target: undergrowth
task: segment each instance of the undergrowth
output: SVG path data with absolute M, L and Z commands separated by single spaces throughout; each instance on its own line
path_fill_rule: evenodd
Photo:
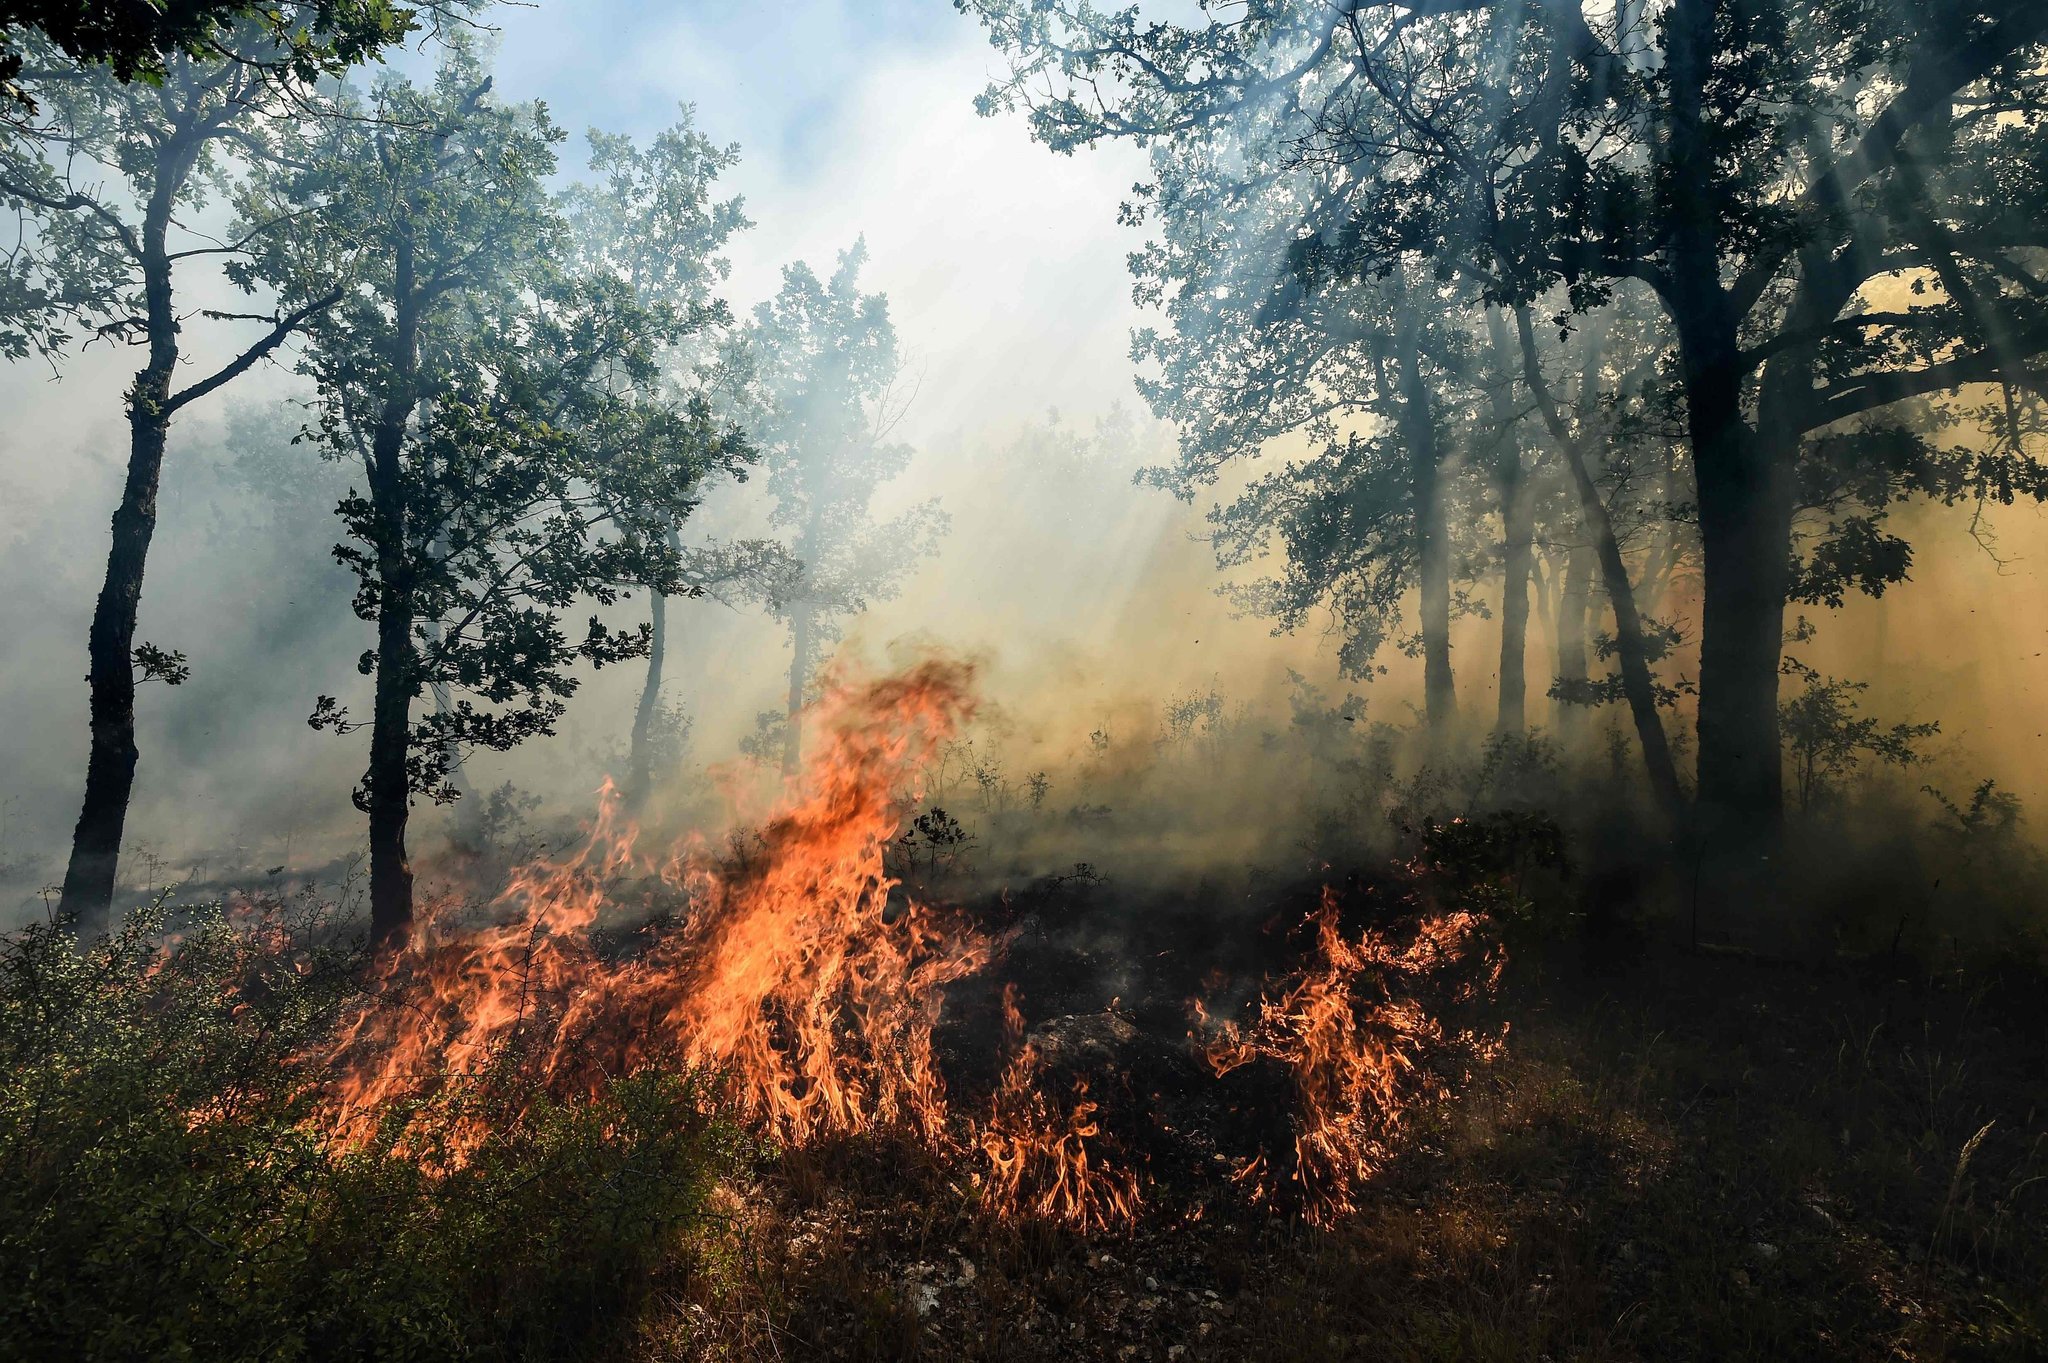
M 606 1353 L 632 1328 L 659 1268 L 673 1267 L 708 1220 L 713 1187 L 745 1154 L 741 1135 L 695 1078 L 653 1072 L 621 1077 L 585 1104 L 445 1087 L 357 1149 L 326 1140 L 314 1120 L 321 1078 L 296 1063 L 349 999 L 356 963 L 345 954 L 308 947 L 275 920 L 232 924 L 216 910 L 175 917 L 161 906 L 134 915 L 118 934 L 81 952 L 66 931 L 36 926 L 0 944 L 0 1359 L 554 1359 Z M 489 1102 L 500 1115 L 460 1162 L 426 1159 L 474 1102 Z

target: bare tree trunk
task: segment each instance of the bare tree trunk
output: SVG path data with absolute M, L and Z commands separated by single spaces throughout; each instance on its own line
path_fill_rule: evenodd
M 116 883 L 120 851 L 139 753 L 135 736 L 133 651 L 142 582 L 157 515 L 157 497 L 167 432 L 161 409 L 170 375 L 151 369 L 138 376 L 130 401 L 131 448 L 122 499 L 113 517 L 112 540 L 106 574 L 89 630 L 90 744 L 85 789 L 60 900 L 60 913 L 71 919 L 82 937 L 107 930 Z
M 1517 735 L 1526 730 L 1526 655 L 1534 545 L 1533 512 L 1528 494 L 1512 391 L 1513 360 L 1499 310 L 1488 307 L 1486 316 L 1493 357 L 1491 408 L 1499 447 L 1494 466 L 1503 535 L 1503 574 L 1496 732 Z
M 122 497 L 113 516 L 107 570 L 90 625 L 88 641 L 90 740 L 85 789 L 60 899 L 59 913 L 72 921 L 81 937 L 101 933 L 109 926 L 120 852 L 139 754 L 135 733 L 133 653 L 141 589 L 157 518 L 158 495 L 171 411 L 171 384 L 179 359 L 179 325 L 173 306 L 172 264 L 166 242 L 175 199 L 190 171 L 196 151 L 187 134 L 159 150 L 156 185 L 146 207 L 139 240 L 149 357 L 128 393 L 130 449 Z
M 411 736 L 410 707 L 415 689 L 411 640 L 413 618 L 407 570 L 402 562 L 388 563 L 380 549 L 380 592 L 377 659 L 370 756 L 361 802 L 369 817 L 372 936 L 382 950 L 399 944 L 411 925 L 413 880 L 406 843 L 411 794 L 408 765 Z
M 1411 495 L 1415 525 L 1420 624 L 1423 645 L 1426 722 L 1433 736 L 1442 737 L 1456 720 L 1456 698 L 1449 637 L 1450 605 L 1450 554 L 1446 512 L 1440 486 L 1442 452 L 1434 412 L 1416 343 L 1416 328 L 1411 319 L 1403 323 L 1399 353 L 1392 358 L 1398 367 L 1400 426 L 1409 449 Z
M 409 240 L 401 238 L 395 264 L 395 295 L 398 300 L 389 388 L 373 434 L 368 471 L 377 541 L 375 551 L 378 576 L 377 652 L 370 759 L 359 803 L 369 817 L 371 930 L 379 951 L 400 946 L 411 925 L 413 880 L 406 843 L 412 788 L 408 763 L 412 738 L 409 708 L 420 687 L 412 636 L 415 614 L 411 564 L 408 560 L 409 514 L 402 461 L 408 425 L 417 407 L 419 301 L 415 297 L 413 257 Z
M 812 647 L 812 631 L 811 608 L 806 605 L 792 606 L 791 622 L 792 656 L 788 678 L 787 705 L 787 725 L 783 762 L 784 775 L 796 775 L 801 765 L 801 715 Z
M 651 793 L 653 779 L 651 746 L 652 728 L 659 711 L 665 667 L 667 636 L 667 596 L 655 590 L 651 595 L 651 633 L 647 672 L 632 728 L 629 751 L 626 808 L 637 813 Z M 680 533 L 672 524 L 666 536 L 670 551 L 681 556 Z
M 1503 480 L 1501 489 L 1504 530 L 1504 573 L 1501 632 L 1500 691 L 1496 728 L 1503 733 L 1520 733 L 1526 729 L 1526 668 L 1527 636 L 1530 611 L 1530 582 L 1533 554 L 1533 516 L 1529 506 L 1526 485 L 1520 471 L 1519 449 L 1514 453 L 1515 473 L 1511 481 Z
M 1586 626 L 1594 567 L 1590 545 L 1573 545 L 1568 553 L 1557 603 L 1555 632 L 1557 655 L 1556 672 L 1558 680 L 1566 684 L 1586 681 L 1589 669 Z M 1553 704 L 1554 726 L 1569 743 L 1583 738 L 1584 706 L 1556 700 Z
M 1739 842 L 1769 835 L 1782 814 L 1782 760 L 1779 748 L 1777 699 L 1788 571 L 1791 501 L 1785 470 L 1769 457 L 1740 414 L 1730 352 L 1722 358 L 1697 357 L 1687 365 L 1688 420 L 1693 430 L 1703 564 L 1702 638 L 1698 721 L 1700 801 L 1715 827 L 1731 831 Z

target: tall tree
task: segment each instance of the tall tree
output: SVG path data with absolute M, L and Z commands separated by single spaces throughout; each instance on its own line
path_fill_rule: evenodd
M 1219 394 L 1208 378 L 1169 392 L 1204 356 L 1184 353 L 1148 391 L 1160 416 L 1183 422 L 1179 462 L 1149 476 L 1185 498 L 1218 479 L 1228 461 L 1254 458 L 1268 439 L 1297 430 L 1323 442 L 1321 453 L 1265 474 L 1209 517 L 1221 567 L 1249 566 L 1276 544 L 1287 558 L 1281 574 L 1232 589 L 1239 604 L 1272 617 L 1280 629 L 1294 629 L 1319 609 L 1331 611 L 1343 635 L 1338 664 L 1347 675 L 1364 678 L 1384 671 L 1378 655 L 1402 619 L 1405 597 L 1414 592 L 1417 626 L 1410 646 L 1424 661 L 1424 715 L 1433 734 L 1443 736 L 1457 715 L 1450 636 L 1457 557 L 1449 482 L 1460 472 L 1459 450 L 1471 427 L 1450 391 L 1449 373 L 1467 368 L 1461 337 L 1430 318 L 1430 306 L 1405 287 L 1350 290 L 1311 322 L 1278 308 L 1253 326 L 1207 328 L 1242 367 L 1227 370 L 1228 411 L 1207 407 Z
M 573 262 L 579 271 L 613 275 L 629 284 L 642 305 L 673 310 L 690 321 L 687 344 L 669 347 L 645 394 L 691 401 L 730 391 L 732 348 L 718 342 L 729 335 L 731 316 L 718 292 L 731 270 L 723 251 L 733 235 L 749 226 L 740 198 L 716 199 L 715 181 L 738 162 L 738 147 L 715 145 L 694 127 L 694 110 L 685 105 L 678 122 L 641 148 L 623 136 L 590 131 L 590 177 L 565 192 Z M 690 486 L 691 502 L 675 508 L 668 540 L 682 567 L 684 596 L 710 598 L 732 607 L 747 602 L 774 606 L 797 570 L 784 548 L 764 540 L 685 545 L 679 528 L 695 506 L 696 488 Z M 653 739 L 673 634 L 668 595 L 657 587 L 650 589 L 650 628 L 645 677 L 630 732 L 622 794 L 629 810 L 641 807 L 653 787 Z M 745 478 L 745 469 L 733 464 L 735 478 Z
M 1484 390 L 1463 317 L 1467 297 L 1426 270 L 1395 268 L 1378 277 L 1325 281 L 1297 250 L 1299 206 L 1332 193 L 1312 167 L 1289 167 L 1257 128 L 1235 127 L 1157 152 L 1154 180 L 1125 211 L 1154 225 L 1158 238 L 1134 258 L 1139 299 L 1160 306 L 1171 330 L 1141 329 L 1133 349 L 1151 365 L 1138 386 L 1156 414 L 1179 430 L 1179 458 L 1151 479 L 1185 499 L 1218 482 L 1230 465 L 1255 461 L 1275 439 L 1308 437 L 1324 454 L 1257 479 L 1248 493 L 1213 516 L 1220 564 L 1237 569 L 1262 556 L 1272 536 L 1289 555 L 1283 574 L 1251 587 L 1242 600 L 1291 630 L 1317 609 L 1331 609 L 1345 636 L 1339 663 L 1352 677 L 1373 675 L 1379 649 L 1399 622 L 1408 592 L 1415 593 L 1415 647 L 1423 659 L 1425 711 L 1432 733 L 1443 735 L 1457 713 L 1450 626 L 1457 595 L 1452 493 L 1480 419 L 1472 407 Z
M 1638 736 L 1654 797 L 1667 820 L 1676 826 L 1684 816 L 1686 800 L 1658 706 L 1675 694 L 1658 686 L 1650 667 L 1657 657 L 1637 599 L 1635 587 L 1607 499 L 1596 479 L 1599 434 L 1612 425 L 1611 408 L 1596 402 L 1576 426 L 1569 421 L 1544 372 L 1544 359 L 1527 306 L 1515 309 L 1516 344 L 1521 374 L 1564 469 L 1577 509 L 1577 530 L 1598 570 L 1615 623 L 1612 647 L 1619 666 L 1618 690 L 1626 702 Z M 1555 693 L 1567 701 L 1591 699 L 1597 689 L 1570 687 L 1561 679 Z M 1597 358 L 1590 367 L 1599 374 L 1603 367 Z
M 1505 327 L 1497 309 L 1487 310 L 1488 368 L 1485 381 L 1489 392 L 1486 439 L 1493 447 L 1493 456 L 1488 462 L 1500 519 L 1502 575 L 1496 733 L 1521 734 L 1527 727 L 1527 636 L 1535 545 L 1535 493 L 1524 459 L 1521 416 L 1514 393 L 1514 367 Z
M 685 544 L 673 527 L 668 533 L 680 598 L 711 600 L 732 609 L 760 605 L 777 612 L 802 576 L 802 566 L 780 542 L 760 539 Z M 663 693 L 670 632 L 669 594 L 653 589 L 645 676 L 631 725 L 621 797 L 627 811 L 642 809 L 657 784 L 656 725 L 663 712 Z
M 1329 280 L 1373 275 L 1417 257 L 1475 279 L 1503 305 L 1553 297 L 1567 314 L 1601 308 L 1624 281 L 1645 285 L 1671 323 L 1703 551 L 1699 799 L 1709 825 L 1726 842 L 1748 843 L 1774 825 L 1782 806 L 1776 692 L 1800 467 L 1829 443 L 1808 438 L 1909 397 L 1994 382 L 2025 389 L 2048 342 L 2048 307 L 2027 257 L 2044 242 L 2039 168 L 2048 11 L 2034 0 L 1969 0 L 1872 6 L 1856 0 L 1679 0 L 1609 9 L 1598 32 L 1580 4 L 1283 0 L 1179 24 L 1063 0 L 969 0 L 1015 65 L 984 107 L 1029 102 L 1037 134 L 1057 148 L 1123 135 L 1155 143 L 1155 166 L 1209 144 L 1220 128 L 1247 123 L 1281 164 L 1316 169 L 1329 192 L 1298 202 L 1298 254 Z M 1997 488 L 2031 477 L 2008 447 L 1956 477 Z M 1913 481 L 1919 457 L 1902 441 L 1895 480 Z M 1901 308 L 1891 301 L 1924 283 L 1939 301 Z
M 909 570 L 933 549 L 947 521 L 935 500 L 923 501 L 886 520 L 876 520 L 870 507 L 876 492 L 907 467 L 913 451 L 887 437 L 904 410 L 896 336 L 883 295 L 861 293 L 858 278 L 868 256 L 864 241 L 843 252 L 830 279 L 821 279 L 803 262 L 786 266 L 778 295 L 758 306 L 746 338 L 754 413 L 745 423 L 764 451 L 775 526 L 786 534 L 800 570 L 781 602 L 791 635 L 784 769 L 793 773 L 800 760 L 800 717 L 812 668 L 838 636 L 842 620 L 896 594 Z
M 288 299 L 346 289 L 344 301 L 316 322 L 304 369 L 319 385 L 318 443 L 329 456 L 359 465 L 365 484 L 338 508 L 349 537 L 335 553 L 357 576 L 356 612 L 377 629 L 359 667 L 375 679 L 371 717 L 359 724 L 334 697 L 322 697 L 311 722 L 343 732 L 370 729 L 370 762 L 355 800 L 369 817 L 372 934 L 388 945 L 410 924 L 413 885 L 405 838 L 413 797 L 453 798 L 445 782 L 453 759 L 467 748 L 506 749 L 551 729 L 578 685 L 575 664 L 605 665 L 645 653 L 649 630 L 612 630 L 593 613 L 580 637 L 566 632 L 563 616 L 580 601 L 611 605 L 627 583 L 682 589 L 667 533 L 705 475 L 745 453 L 705 404 L 647 398 L 662 348 L 689 334 L 692 316 L 642 305 L 630 280 L 565 272 L 567 224 L 546 189 L 560 135 L 539 106 L 494 104 L 488 76 L 467 46 L 457 46 L 429 87 L 384 80 L 362 120 L 338 125 L 323 154 L 273 187 L 284 202 L 323 193 L 345 208 L 319 237 L 280 242 L 263 264 Z M 438 684 L 460 699 L 415 718 L 417 698 Z
M 107 565 L 88 635 L 91 737 L 84 792 L 59 907 L 86 932 L 104 925 L 115 890 L 120 848 L 139 754 L 135 734 L 135 681 L 163 651 L 136 641 L 139 602 L 157 517 L 158 492 L 169 430 L 179 414 L 261 363 L 341 296 L 337 287 L 298 296 L 271 311 L 229 312 L 182 305 L 179 283 L 190 269 L 211 266 L 251 297 L 262 292 L 248 271 L 255 256 L 280 234 L 307 231 L 323 203 L 311 199 L 282 214 L 245 214 L 218 238 L 195 228 L 194 218 L 233 186 L 237 156 L 259 162 L 282 155 L 320 111 L 308 80 L 293 61 L 276 70 L 271 28 L 252 22 L 210 33 L 205 57 L 168 54 L 153 84 L 122 85 L 106 71 L 69 65 L 31 37 L 22 48 L 35 62 L 24 78 L 38 110 L 0 125 L 0 201 L 33 220 L 0 284 L 0 348 L 17 357 L 35 351 L 56 360 L 74 351 L 81 337 L 127 343 L 145 357 L 126 395 L 128 451 Z M 242 347 L 229 361 L 196 377 L 183 375 L 194 311 Z

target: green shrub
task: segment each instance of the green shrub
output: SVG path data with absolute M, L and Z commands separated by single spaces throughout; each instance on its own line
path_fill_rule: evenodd
M 317 1132 L 320 1075 L 299 1062 L 331 1028 L 355 977 L 349 959 L 292 949 L 285 935 L 203 914 L 172 934 L 159 908 L 82 954 L 65 932 L 35 927 L 0 944 L 0 1359 L 534 1359 L 587 1357 L 631 1329 L 654 1274 L 702 1221 L 711 1187 L 742 1153 L 738 1132 L 693 1078 L 651 1072 L 623 1078 L 589 1101 L 559 1104 L 497 1076 L 489 1087 L 455 1085 L 395 1116 L 368 1146 L 342 1151 Z M 448 1160 L 456 1134 L 481 1117 L 487 1134 Z

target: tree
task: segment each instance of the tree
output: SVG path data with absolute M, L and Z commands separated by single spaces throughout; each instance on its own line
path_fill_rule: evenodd
M 0 0 L 0 102 L 10 102 L 33 115 L 37 72 L 24 81 L 24 68 L 32 57 L 41 62 L 46 47 L 78 67 L 104 67 L 117 82 L 165 83 L 176 66 L 193 61 L 258 65 L 305 82 L 375 57 L 382 49 L 401 40 L 418 25 L 418 10 L 382 0 L 313 0 L 307 3 L 252 0 L 109 0 L 88 4 L 73 0 Z M 418 7 L 439 11 L 456 6 L 429 3 Z M 261 46 L 250 46 L 250 36 L 261 37 Z
M 1594 448 L 1603 423 L 1598 405 L 1574 427 L 1567 420 L 1544 372 L 1543 358 L 1527 306 L 1515 308 L 1516 336 L 1523 378 L 1563 465 L 1576 502 L 1578 531 L 1587 540 L 1615 621 L 1612 650 L 1619 665 L 1618 688 L 1630 710 L 1654 795 L 1667 819 L 1676 826 L 1685 814 L 1685 798 L 1658 707 L 1669 695 L 1661 693 L 1650 668 L 1658 656 L 1638 603 L 1636 591 L 1607 500 L 1596 481 Z M 1554 693 L 1568 702 L 1593 698 L 1592 688 L 1573 688 L 1561 679 Z M 1587 367 L 1593 375 L 1603 375 L 1605 356 L 1595 356 Z M 1624 375 L 1614 391 L 1626 392 L 1631 386 Z
M 647 398 L 661 349 L 688 335 L 695 318 L 641 304 L 629 279 L 565 271 L 567 224 L 545 188 L 561 135 L 538 106 L 500 106 L 488 99 L 491 81 L 470 49 L 458 44 L 428 88 L 391 78 L 379 84 L 365 118 L 336 125 L 320 155 L 267 187 L 283 203 L 321 194 L 346 207 L 318 237 L 277 242 L 263 266 L 287 300 L 345 289 L 343 301 L 314 324 L 304 370 L 318 384 L 318 419 L 311 433 L 327 456 L 359 465 L 365 483 L 338 507 L 349 538 L 334 552 L 358 577 L 355 610 L 377 630 L 358 667 L 375 678 L 372 716 L 358 723 L 334 697 L 321 697 L 311 723 L 342 732 L 370 728 L 370 760 L 355 801 L 369 816 L 372 935 L 391 944 L 409 925 L 412 903 L 406 832 L 413 797 L 454 798 L 445 777 L 463 750 L 502 750 L 549 732 L 577 688 L 576 663 L 603 666 L 646 653 L 649 630 L 612 630 L 594 613 L 579 638 L 565 631 L 563 615 L 580 600 L 610 606 L 629 583 L 680 591 L 679 563 L 666 535 L 697 482 L 745 453 L 705 404 Z M 414 702 L 435 685 L 461 698 L 415 719 Z
M 1488 414 L 1493 457 L 1489 462 L 1502 529 L 1501 555 L 1502 565 L 1500 648 L 1496 733 L 1521 735 L 1526 729 L 1526 662 L 1531 580 L 1534 568 L 1536 497 L 1524 458 L 1521 414 L 1515 401 L 1513 360 L 1504 324 L 1497 309 L 1486 310 Z
M 2048 338 L 2048 307 L 2027 257 L 2044 239 L 2040 153 L 2048 9 L 2030 0 L 1976 0 L 1872 6 L 1849 0 L 1682 0 L 1612 7 L 1597 33 L 1579 4 L 1444 0 L 1261 4 L 1183 26 L 1081 3 L 969 0 L 1014 65 L 983 107 L 1029 103 L 1037 135 L 1058 149 L 1121 136 L 1155 143 L 1155 167 L 1213 145 L 1221 128 L 1249 127 L 1273 165 L 1314 170 L 1328 192 L 1298 200 L 1290 268 L 1333 281 L 1372 276 L 1419 258 L 1472 281 L 1503 306 L 1542 302 L 1571 317 L 1635 291 L 1669 319 L 1698 516 L 1702 561 L 1699 799 L 1708 824 L 1738 843 L 1772 827 L 1782 806 L 1775 694 L 1801 465 L 1837 449 L 1844 427 L 1903 399 L 1990 383 L 2028 392 Z M 1992 451 L 1949 465 L 1945 476 L 2005 496 L 2040 482 L 2018 445 L 2038 423 L 2021 401 L 1991 422 Z M 1920 479 L 1921 441 L 1894 441 L 1891 485 Z M 1935 301 L 1895 307 L 1916 288 Z
M 1323 450 L 1257 479 L 1249 490 L 1210 516 L 1220 566 L 1237 569 L 1260 559 L 1275 537 L 1287 555 L 1285 572 L 1235 589 L 1239 603 L 1293 630 L 1314 610 L 1329 608 L 1344 636 L 1339 663 L 1350 677 L 1371 677 L 1410 587 L 1416 591 L 1427 722 L 1440 735 L 1456 715 L 1456 693 L 1450 646 L 1455 550 L 1449 485 L 1472 425 L 1467 405 L 1477 396 L 1467 338 L 1455 322 L 1456 304 L 1441 282 L 1415 270 L 1313 292 L 1273 262 L 1286 256 L 1296 196 L 1313 190 L 1258 169 L 1263 154 L 1254 142 L 1225 137 L 1213 145 L 1158 159 L 1159 183 L 1149 191 L 1162 237 L 1136 259 L 1139 299 L 1163 306 L 1173 331 L 1141 330 L 1133 348 L 1157 368 L 1138 384 L 1156 414 L 1179 428 L 1178 460 L 1147 478 L 1185 500 L 1218 481 L 1231 463 L 1253 459 L 1278 436 L 1305 435 Z
M 714 343 L 731 325 L 729 310 L 715 292 L 729 276 L 729 262 L 721 253 L 734 233 L 749 226 L 741 199 L 716 200 L 713 193 L 716 178 L 738 162 L 737 146 L 717 146 L 694 128 L 694 110 L 684 105 L 679 121 L 641 149 L 622 136 L 590 131 L 592 180 L 573 185 L 564 196 L 575 268 L 590 273 L 609 273 L 629 283 L 641 305 L 672 309 L 690 320 L 689 346 L 672 348 L 647 384 L 647 396 L 710 400 L 710 395 L 729 386 L 730 349 Z M 797 569 L 782 546 L 760 540 L 685 546 L 678 528 L 694 508 L 694 500 L 674 508 L 668 536 L 687 597 L 708 597 L 730 606 L 751 602 L 774 605 Z M 623 796 L 628 810 L 638 810 L 653 788 L 654 735 L 670 644 L 669 597 L 657 587 L 650 591 L 650 629 L 645 678 L 630 733 Z
M 733 610 L 752 603 L 778 610 L 801 576 L 801 566 L 780 542 L 758 539 L 685 545 L 673 526 L 667 533 L 682 597 L 713 600 Z M 627 811 L 637 811 L 652 793 L 658 761 L 655 737 L 663 711 L 662 695 L 669 628 L 666 594 L 651 590 L 652 603 L 646 671 L 630 732 L 622 800 Z
M 95 338 L 135 346 L 145 357 L 126 395 L 129 449 L 106 572 L 88 634 L 91 737 L 85 791 L 59 907 L 87 932 L 104 925 L 114 893 L 120 848 L 138 758 L 134 709 L 139 601 L 157 516 L 157 497 L 168 432 L 179 414 L 268 358 L 341 296 L 338 287 L 300 295 L 268 312 L 200 311 L 202 320 L 232 332 L 257 328 L 234 359 L 180 386 L 190 314 L 180 303 L 177 281 L 190 266 L 211 262 L 244 294 L 259 295 L 251 262 L 280 233 L 306 231 L 325 203 L 313 197 L 283 213 L 245 213 L 218 239 L 191 226 L 195 214 L 233 188 L 232 152 L 258 162 L 287 154 L 320 110 L 298 72 L 272 70 L 265 60 L 276 50 L 264 25 L 251 23 L 213 35 L 210 46 L 251 59 L 167 57 L 157 84 L 122 86 L 106 73 L 65 65 L 32 39 L 23 49 L 38 60 L 30 82 L 40 113 L 5 123 L 0 159 L 0 199 L 30 221 L 0 286 L 0 349 L 16 359 L 33 351 L 56 361 Z
M 884 296 L 859 292 L 859 275 L 867 257 L 864 241 L 842 253 L 832 277 L 822 280 L 803 262 L 786 266 L 777 297 L 758 306 L 746 338 L 753 415 L 745 421 L 764 454 L 774 505 L 771 522 L 786 533 L 801 572 L 781 601 L 791 634 L 784 769 L 793 773 L 800 757 L 800 715 L 811 670 L 825 648 L 839 637 L 839 621 L 895 594 L 908 570 L 932 550 L 947 521 L 934 500 L 922 501 L 888 520 L 875 521 L 869 507 L 877 490 L 907 467 L 912 451 L 886 438 L 903 411 L 896 337 Z
M 1804 685 L 1800 693 L 1781 703 L 1781 730 L 1799 811 L 1808 811 L 1833 790 L 1839 780 L 1859 766 L 1866 757 L 1897 766 L 1909 766 L 1923 760 L 1918 745 L 1940 733 L 1939 721 L 1882 725 L 1877 719 L 1860 715 L 1857 697 L 1868 690 L 1868 683 L 1828 677 L 1788 656 L 1784 662 L 1787 675 L 1798 677 Z

